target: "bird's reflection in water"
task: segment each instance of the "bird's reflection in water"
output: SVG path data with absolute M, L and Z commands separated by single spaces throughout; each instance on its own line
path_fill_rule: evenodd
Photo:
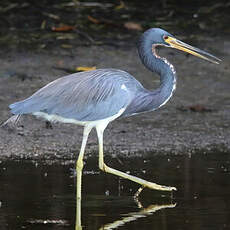
M 153 214 L 154 213 L 159 210 L 167 208 L 173 208 L 177 205 L 175 204 L 165 204 L 163 205 L 154 204 L 150 205 L 146 208 L 141 209 L 139 212 L 133 212 L 126 214 L 123 215 L 125 216 L 120 219 L 108 224 L 106 224 L 100 228 L 98 229 L 101 230 L 116 229 L 117 227 L 125 225 L 125 224 L 130 222 L 135 221 L 140 218 L 143 218 Z
M 76 199 L 76 221 L 75 230 L 80 230 L 82 229 L 81 220 L 81 199 Z
M 134 201 L 140 209 L 140 211 L 127 213 L 128 214 L 123 214 L 122 217 L 117 220 L 116 220 L 111 223 L 106 224 L 100 227 L 99 230 L 103 230 L 116 229 L 121 226 L 125 225 L 127 223 L 135 221 L 140 218 L 144 218 L 148 216 L 152 215 L 159 210 L 161 210 L 167 208 L 174 208 L 176 205 L 176 203 L 160 204 L 153 203 L 146 208 L 143 207 L 141 203 L 138 199 L 134 199 Z M 82 230 L 81 219 L 81 200 L 79 199 L 77 199 L 76 208 L 76 223 L 75 230 Z

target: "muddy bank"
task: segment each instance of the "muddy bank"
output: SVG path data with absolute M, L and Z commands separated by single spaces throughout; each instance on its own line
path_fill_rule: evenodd
M 220 37 L 211 38 L 203 37 L 194 45 L 213 53 L 224 60 L 220 65 L 214 65 L 198 59 L 170 49 L 160 49 L 160 54 L 167 57 L 176 67 L 178 78 L 177 89 L 172 99 L 162 108 L 157 111 L 115 121 L 109 125 L 105 132 L 105 154 L 123 155 L 130 156 L 148 154 L 190 154 L 199 151 L 205 152 L 220 151 L 230 151 L 230 108 L 229 104 L 230 96 L 230 76 L 229 60 L 230 44 L 227 40 Z M 159 82 L 158 77 L 145 69 L 138 59 L 134 41 L 126 47 L 116 48 L 109 46 L 76 47 L 71 49 L 65 49 L 60 47 L 50 50 L 41 49 L 34 51 L 13 51 L 0 55 L 1 68 L 0 73 L 0 121 L 6 120 L 10 115 L 8 108 L 8 104 L 22 99 L 30 95 L 38 89 L 53 80 L 67 74 L 62 68 L 72 69 L 78 66 L 95 66 L 99 68 L 113 67 L 128 71 L 149 88 L 155 88 Z M 0 158 L 8 157 L 49 158 L 75 158 L 80 148 L 82 127 L 65 124 L 54 124 L 52 129 L 47 128 L 45 122 L 30 116 L 26 116 L 22 119 L 20 127 L 13 131 L 1 129 L 0 134 Z M 97 152 L 97 139 L 94 131 L 88 140 L 87 152 L 88 156 Z

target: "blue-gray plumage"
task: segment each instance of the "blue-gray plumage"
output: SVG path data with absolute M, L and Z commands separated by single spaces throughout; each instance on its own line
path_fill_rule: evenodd
M 91 121 L 100 120 L 115 115 L 123 108 L 128 106 L 133 95 L 133 93 L 121 88 L 124 83 L 128 87 L 135 90 L 136 86 L 142 87 L 133 77 L 124 71 L 113 69 L 100 69 L 96 70 L 78 73 L 63 77 L 52 82 L 38 91 L 30 97 L 23 101 L 10 105 L 11 111 L 15 114 L 25 114 L 39 112 L 43 112 L 49 114 L 54 114 L 66 118 L 75 119 L 79 121 Z
M 141 37 L 138 44 L 138 50 L 141 61 L 150 71 L 155 72 L 160 75 L 160 84 L 158 88 L 152 91 L 144 88 L 135 78 L 125 71 L 114 69 L 101 69 L 69 75 L 55 80 L 39 90 L 30 97 L 22 101 L 10 105 L 11 112 L 17 116 L 10 119 L 5 123 L 18 120 L 19 116 L 23 114 L 33 114 L 40 117 L 43 117 L 51 121 L 58 121 L 83 125 L 85 127 L 82 145 L 77 164 L 79 187 L 81 186 L 81 172 L 83 165 L 82 161 L 85 147 L 89 132 L 95 127 L 97 131 L 99 142 L 99 167 L 104 171 L 115 174 L 134 181 L 145 187 L 153 189 L 171 191 L 175 189 L 174 187 L 168 187 L 155 184 L 110 168 L 104 164 L 103 157 L 103 131 L 110 122 L 118 117 L 129 116 L 136 114 L 155 110 L 167 102 L 175 89 L 176 81 L 176 73 L 173 66 L 164 58 L 159 57 L 156 53 L 156 46 L 164 46 L 178 49 L 210 61 L 214 63 L 218 63 L 219 59 L 208 53 L 200 50 L 177 40 L 174 36 L 163 30 L 158 28 L 153 28 L 146 31 Z M 78 190 L 78 198 L 80 194 Z
M 140 40 L 138 47 L 140 57 L 144 65 L 152 71 L 159 73 L 161 78 L 161 84 L 159 88 L 153 91 L 147 90 L 133 77 L 128 73 L 124 71 L 113 69 L 102 69 L 73 74 L 56 80 L 52 82 L 38 91 L 30 97 L 22 101 L 10 105 L 12 114 L 32 114 L 36 112 L 43 112 L 49 114 L 54 114 L 62 117 L 74 119 L 81 121 L 91 121 L 104 119 L 118 113 L 123 108 L 127 108 L 121 116 L 128 116 L 139 113 L 155 110 L 170 98 L 175 87 L 176 81 L 175 72 L 172 66 L 167 61 L 152 54 L 152 45 L 157 43 L 158 39 L 163 43 L 163 38 L 160 33 L 157 38 L 152 35 L 157 31 L 166 34 L 163 30 L 157 29 L 153 29 L 144 33 Z

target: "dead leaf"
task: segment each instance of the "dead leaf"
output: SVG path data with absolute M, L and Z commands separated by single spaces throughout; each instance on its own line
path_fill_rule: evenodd
M 72 49 L 74 47 L 72 45 L 66 44 L 62 44 L 61 47 L 67 49 Z
M 119 5 L 115 7 L 115 10 L 119 10 L 125 8 L 125 5 L 123 1 L 122 2 L 121 0 Z
M 209 112 L 213 110 L 209 109 L 202 105 L 198 104 L 196 105 L 189 106 L 189 109 L 194 112 Z
M 124 27 L 129 30 L 131 30 L 142 31 L 143 29 L 141 25 L 137 23 L 133 22 L 126 22 L 125 24 L 124 22 Z
M 87 16 L 88 18 L 88 20 L 95 24 L 100 24 L 101 22 L 97 19 L 89 15 Z
M 95 18 L 91 16 L 88 16 L 88 20 L 95 24 L 101 24 L 117 27 L 122 27 L 118 24 L 117 24 L 110 20 L 102 18 L 100 18 L 100 20 Z
M 75 70 L 78 71 L 87 71 L 96 70 L 96 66 L 89 67 L 85 66 L 86 67 L 81 66 L 80 67 L 76 67 Z
M 71 31 L 77 28 L 74 26 L 66 25 L 62 25 L 58 27 L 52 27 L 51 30 L 55 32 L 66 32 Z

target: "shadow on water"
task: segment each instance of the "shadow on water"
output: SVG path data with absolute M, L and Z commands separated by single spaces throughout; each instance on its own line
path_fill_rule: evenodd
M 140 196 L 139 201 L 135 201 L 132 196 L 138 188 L 136 184 L 99 171 L 97 167 L 97 158 L 88 158 L 84 169 L 83 182 L 81 215 L 82 229 L 173 229 L 194 229 L 230 229 L 230 197 L 230 154 L 218 154 L 183 156 L 161 156 L 142 159 L 144 158 L 121 159 L 107 158 L 106 162 L 113 167 L 161 184 L 176 186 L 178 190 L 172 200 L 169 194 L 145 189 Z M 75 191 L 76 182 L 70 169 L 74 167 L 74 163 L 56 162 L 45 162 L 21 160 L 8 160 L 0 162 L 0 221 L 1 229 L 37 229 L 41 230 L 56 229 L 75 229 L 75 212 L 76 208 Z

